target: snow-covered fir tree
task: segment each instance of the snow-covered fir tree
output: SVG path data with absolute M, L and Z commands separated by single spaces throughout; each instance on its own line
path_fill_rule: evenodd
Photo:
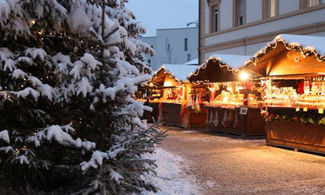
M 132 98 L 138 84 L 148 79 L 149 69 L 139 57 L 144 53 L 154 53 L 150 47 L 138 40 L 138 36 L 146 30 L 136 21 L 134 15 L 124 7 L 124 0 L 0 0 L 0 121 L 0 193 L 30 194 L 43 193 L 87 193 L 116 194 L 146 190 L 155 190 L 153 185 L 144 181 L 142 173 L 154 170 L 154 161 L 141 158 L 142 154 L 154 151 L 154 145 L 162 136 L 153 128 L 147 128 L 139 118 L 149 108 Z

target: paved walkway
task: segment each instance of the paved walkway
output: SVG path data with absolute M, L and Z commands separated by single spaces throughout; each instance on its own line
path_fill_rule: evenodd
M 202 194 L 325 194 L 325 157 L 284 149 L 266 146 L 264 139 L 258 139 L 244 140 L 239 137 L 231 137 L 218 134 L 212 134 L 206 131 L 187 130 L 171 127 L 164 127 L 161 129 L 169 129 L 167 138 L 158 146 L 185 159 L 188 164 L 185 173 L 196 175 L 197 183 L 202 189 Z

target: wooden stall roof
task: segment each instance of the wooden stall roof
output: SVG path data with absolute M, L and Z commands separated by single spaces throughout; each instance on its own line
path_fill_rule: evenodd
M 237 70 L 240 66 L 241 65 L 243 65 L 246 60 L 249 59 L 249 56 L 236 55 L 218 54 L 214 54 L 201 66 L 193 73 L 188 77 L 189 81 L 192 82 L 220 82 L 237 81 L 238 79 L 236 74 Z
M 251 72 L 263 77 L 275 77 L 280 76 L 284 78 L 302 77 L 304 75 L 319 75 L 325 73 L 325 37 L 314 36 L 294 35 L 282 34 L 277 36 L 274 40 L 266 44 L 266 46 L 260 50 L 244 64 L 243 69 Z
M 197 65 L 177 64 L 164 64 L 155 72 L 151 78 L 145 85 L 149 85 L 149 83 L 153 83 L 153 85 L 158 86 L 163 86 L 164 82 L 166 77 L 172 78 L 177 83 L 181 84 L 185 82 L 187 82 L 187 76 L 191 73 L 195 71 L 198 66 Z

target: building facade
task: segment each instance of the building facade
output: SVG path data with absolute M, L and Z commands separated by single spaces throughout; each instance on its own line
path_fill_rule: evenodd
M 157 29 L 157 37 L 142 37 L 141 40 L 150 45 L 154 48 L 155 52 L 155 56 L 147 56 L 148 62 L 153 70 L 157 70 L 162 64 L 183 64 L 196 58 L 198 58 L 198 27 L 190 27 L 186 28 L 179 28 L 161 29 Z
M 157 37 L 155 36 L 151 36 L 153 37 L 141 37 L 141 40 L 151 46 L 151 49 L 152 47 L 155 51 L 156 49 L 156 43 Z M 146 55 L 146 61 L 152 69 L 152 67 L 155 63 L 156 65 L 156 55 L 151 56 L 152 55 Z M 155 53 L 156 54 L 156 50 Z
M 199 0 L 199 61 L 201 63 L 215 53 L 233 54 L 240 55 L 252 55 L 277 35 L 282 33 L 293 34 L 321 36 L 325 36 L 325 0 Z

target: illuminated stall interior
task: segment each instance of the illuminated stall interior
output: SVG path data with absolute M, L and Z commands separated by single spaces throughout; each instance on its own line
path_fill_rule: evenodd
M 153 107 L 153 113 L 155 120 L 163 123 L 166 125 L 178 126 L 182 126 L 182 122 L 184 117 L 184 107 L 186 103 L 190 89 L 190 85 L 187 80 L 187 76 L 198 67 L 194 65 L 179 65 L 165 64 L 158 69 L 153 75 L 151 79 L 145 84 L 141 86 L 143 93 L 140 97 L 147 102 Z
M 278 36 L 262 50 L 261 50 L 251 59 L 245 64 L 245 69 L 250 71 L 262 77 L 262 83 L 265 88 L 265 102 L 268 106 L 285 107 L 316 108 L 324 108 L 325 104 L 325 82 L 324 78 L 325 74 L 325 57 L 320 55 L 325 53 L 325 38 L 312 36 L 290 35 L 283 34 Z
M 213 131 L 221 131 L 225 133 L 239 134 L 243 136 L 258 135 L 264 135 L 264 122 L 260 116 L 260 112 L 259 108 L 262 106 L 261 91 L 260 82 L 253 80 L 253 76 L 243 71 L 238 71 L 239 66 L 244 64 L 249 57 L 245 56 L 218 54 L 215 54 L 203 65 L 187 78 L 192 84 L 192 91 L 199 91 L 195 94 L 199 97 L 194 98 L 201 100 L 202 107 L 208 110 L 205 123 L 208 128 Z
M 191 88 L 204 89 L 203 91 L 208 91 L 208 96 L 205 92 L 204 95 L 209 97 L 207 98 L 203 98 L 204 105 L 215 106 L 221 106 L 229 108 L 244 105 L 259 106 L 261 99 L 261 94 L 262 90 L 260 87 L 260 83 L 253 80 L 252 76 L 245 72 L 241 72 L 237 70 L 239 66 L 244 64 L 247 59 L 249 59 L 249 56 L 232 55 L 220 54 L 215 54 L 193 73 L 188 77 L 189 81 L 193 84 Z M 248 92 L 249 96 L 248 101 L 244 102 L 244 94 Z
M 284 34 L 278 36 L 271 42 L 266 45 L 265 48 L 259 51 L 246 63 L 244 67 L 246 71 L 251 71 L 260 76 L 262 85 L 264 86 L 265 92 L 264 97 L 266 109 L 262 111 L 266 124 L 266 142 L 268 145 L 289 147 L 298 150 L 305 150 L 325 154 L 325 117 L 324 113 L 325 103 L 325 37 L 294 35 L 288 35 Z
M 189 74 L 197 68 L 197 66 L 191 65 L 181 65 L 165 64 L 160 67 L 154 74 L 152 78 L 145 84 L 141 86 L 148 89 L 148 98 L 153 102 L 175 102 L 179 103 L 185 98 L 186 100 L 186 91 L 187 75 Z

